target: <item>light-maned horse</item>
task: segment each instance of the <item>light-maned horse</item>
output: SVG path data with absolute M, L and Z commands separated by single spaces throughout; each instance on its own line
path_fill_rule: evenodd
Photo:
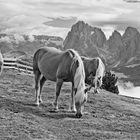
M 0 75 L 2 73 L 3 67 L 3 57 L 0 49 Z
M 85 74 L 83 62 L 81 58 L 77 52 L 75 50 L 71 49 L 64 51 L 62 51 L 52 47 L 45 47 L 37 50 L 34 55 L 33 60 L 33 70 L 35 77 L 35 82 L 36 100 L 36 104 L 38 105 L 42 102 L 41 95 L 41 91 L 44 84 L 46 80 L 56 81 L 56 96 L 55 100 L 53 104 L 56 110 L 58 110 L 58 99 L 63 82 L 71 82 L 72 84 L 71 100 L 70 109 L 74 111 L 76 111 L 76 116 L 80 118 L 82 115 L 83 106 L 87 99 L 87 90 L 85 84 Z
M 82 59 L 84 64 L 85 72 L 86 77 L 85 80 L 86 83 L 91 85 L 91 87 L 94 86 L 94 91 L 95 93 L 99 93 L 99 90 L 97 90 L 101 87 L 102 83 L 102 79 L 104 75 L 105 71 L 105 66 L 103 62 L 100 57 L 90 58 L 82 56 L 81 57 Z

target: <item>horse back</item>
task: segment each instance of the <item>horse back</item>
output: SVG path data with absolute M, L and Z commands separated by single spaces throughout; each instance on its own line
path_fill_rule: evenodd
M 60 78 L 64 80 L 65 81 L 69 81 L 71 80 L 70 75 L 70 68 L 73 56 L 67 51 L 65 52 L 59 50 L 55 48 L 50 47 L 48 48 L 42 48 L 36 51 L 36 52 L 33 59 L 33 70 L 36 71 L 36 70 L 40 71 L 40 73 L 44 75 L 45 78 L 54 81 L 56 81 L 56 78 Z

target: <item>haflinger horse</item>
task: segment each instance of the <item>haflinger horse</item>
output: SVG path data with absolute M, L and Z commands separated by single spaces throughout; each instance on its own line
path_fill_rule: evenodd
M 86 88 L 85 83 L 85 74 L 83 62 L 81 58 L 77 52 L 75 50 L 71 49 L 64 51 L 62 51 L 52 47 L 45 47 L 37 50 L 34 55 L 33 60 L 33 70 L 35 77 L 35 82 L 36 100 L 36 104 L 38 105 L 42 102 L 41 95 L 41 91 L 44 84 L 46 80 L 56 81 L 56 96 L 55 100 L 53 104 L 56 110 L 58 110 L 58 99 L 63 82 L 70 82 L 72 83 L 72 87 L 70 108 L 72 111 L 76 111 L 76 115 L 79 119 L 82 115 L 82 112 L 84 105 L 87 100 L 87 94 L 88 88 Z
M 85 77 L 86 75 L 85 82 L 90 85 L 91 85 L 89 89 L 87 90 L 90 90 L 93 85 L 94 89 L 94 93 L 99 93 L 99 90 L 97 90 L 101 87 L 102 83 L 102 79 L 104 75 L 105 71 L 105 66 L 103 62 L 100 57 L 90 58 L 82 56 L 81 57 L 84 64 L 85 72 Z
M 1 51 L 0 52 L 0 75 L 2 73 L 3 67 L 3 57 Z

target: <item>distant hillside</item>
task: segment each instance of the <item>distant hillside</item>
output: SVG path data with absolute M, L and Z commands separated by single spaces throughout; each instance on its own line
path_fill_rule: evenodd
M 27 53 L 25 54 L 33 55 L 34 52 L 39 48 L 45 46 L 50 46 L 55 47 L 60 49 L 62 48 L 62 44 L 63 40 L 62 38 L 53 36 L 39 35 L 32 35 L 34 36 L 28 35 L 30 36 L 26 35 L 22 35 L 16 34 L 10 35 L 4 34 L 0 34 L 0 49 L 4 55 L 10 55 L 7 53 L 13 54 L 10 52 L 15 51 L 13 52 L 17 51 L 18 53 L 21 52 L 21 54 Z M 13 56 L 14 58 L 14 55 Z

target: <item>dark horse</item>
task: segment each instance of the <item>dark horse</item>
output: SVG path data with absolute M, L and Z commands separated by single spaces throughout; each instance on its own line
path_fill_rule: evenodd
M 85 77 L 86 75 L 85 82 L 90 85 L 91 85 L 90 89 L 92 86 L 95 87 L 94 91 L 95 93 L 99 93 L 98 89 L 101 87 L 102 83 L 102 79 L 104 75 L 105 70 L 105 66 L 103 62 L 100 57 L 89 58 L 87 57 L 81 56 L 82 59 L 84 64 L 85 72 Z
M 56 96 L 55 100 L 53 104 L 54 104 L 56 111 L 58 108 L 58 104 L 57 102 L 63 82 L 71 82 L 72 84 L 72 90 L 71 97 L 72 97 L 70 109 L 73 111 L 76 111 L 76 116 L 81 118 L 82 114 L 82 109 L 87 99 L 87 93 L 88 89 L 86 89 L 85 84 L 85 74 L 83 62 L 81 58 L 77 52 L 75 50 L 71 49 L 65 51 L 61 51 L 55 48 L 51 47 L 45 47 L 37 50 L 34 55 L 33 60 L 33 70 L 35 77 L 35 82 L 36 100 L 36 104 L 38 105 L 42 102 L 41 97 L 41 91 L 44 84 L 46 80 L 56 81 Z

